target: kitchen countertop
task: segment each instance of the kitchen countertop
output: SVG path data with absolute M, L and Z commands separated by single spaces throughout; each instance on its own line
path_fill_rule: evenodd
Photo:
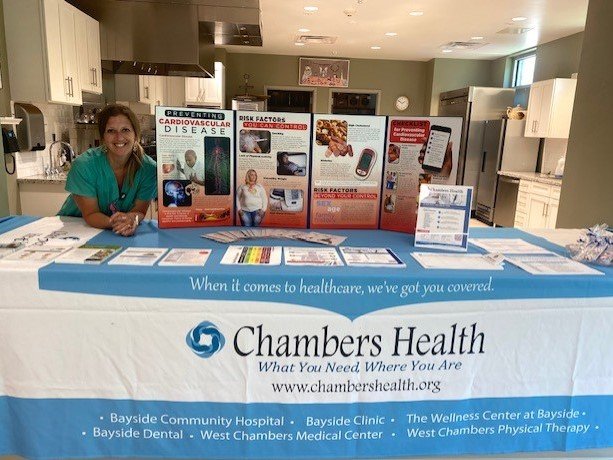
M 533 172 L 521 172 L 503 171 L 499 171 L 498 175 L 525 180 L 537 182 L 550 185 L 561 186 L 562 182 L 562 179 L 550 174 L 545 174 Z
M 65 184 L 67 175 L 66 173 L 61 173 L 59 174 L 49 175 L 49 176 L 42 174 L 20 178 L 16 179 L 18 183 L 43 184 Z

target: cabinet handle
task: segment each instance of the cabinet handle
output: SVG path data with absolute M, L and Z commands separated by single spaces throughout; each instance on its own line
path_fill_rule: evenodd
M 69 96 L 72 97 L 74 96 L 73 89 L 73 81 L 72 77 L 68 77 L 69 79 Z
M 533 133 L 536 132 L 536 121 L 533 121 L 532 124 L 532 131 Z
M 149 87 L 147 86 L 145 86 L 145 98 L 148 99 L 149 99 Z
M 90 82 L 92 86 L 96 86 L 95 78 L 96 78 L 95 72 L 95 68 L 91 67 L 90 70 L 92 73 L 92 75 L 91 82 Z
M 544 206 L 546 206 L 545 209 L 545 216 L 548 216 L 549 214 L 549 205 L 548 203 Z
M 65 94 L 68 96 L 70 96 L 70 77 L 66 77 L 65 79 L 66 83 L 66 87 Z

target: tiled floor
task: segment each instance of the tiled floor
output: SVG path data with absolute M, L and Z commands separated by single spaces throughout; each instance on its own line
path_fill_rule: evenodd
M 488 225 L 474 218 L 471 218 L 470 221 L 469 226 L 472 227 L 488 227 Z

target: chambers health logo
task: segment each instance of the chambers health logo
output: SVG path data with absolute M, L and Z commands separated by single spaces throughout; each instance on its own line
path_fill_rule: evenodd
M 192 350 L 196 354 L 202 358 L 208 358 L 212 356 L 223 348 L 225 344 L 225 337 L 219 330 L 216 325 L 208 321 L 203 321 L 191 330 L 187 335 L 186 340 L 187 344 Z

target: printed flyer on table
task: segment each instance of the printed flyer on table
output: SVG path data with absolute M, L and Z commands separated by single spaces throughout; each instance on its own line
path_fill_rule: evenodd
M 352 228 L 373 229 L 378 227 L 380 192 L 386 118 L 378 116 L 362 116 L 314 114 L 313 141 L 312 201 L 310 224 L 311 228 Z
M 233 221 L 234 199 L 233 185 L 234 163 L 233 137 L 234 133 L 234 112 L 225 110 L 192 109 L 157 106 L 156 111 L 156 131 L 158 178 L 158 221 L 160 228 L 232 225 Z
M 237 225 L 250 226 L 272 226 L 290 228 L 306 228 L 307 222 L 311 128 L 311 114 L 295 113 L 259 112 L 244 112 L 238 111 L 237 116 L 236 137 L 238 146 L 237 153 L 237 184 L 236 195 Z

